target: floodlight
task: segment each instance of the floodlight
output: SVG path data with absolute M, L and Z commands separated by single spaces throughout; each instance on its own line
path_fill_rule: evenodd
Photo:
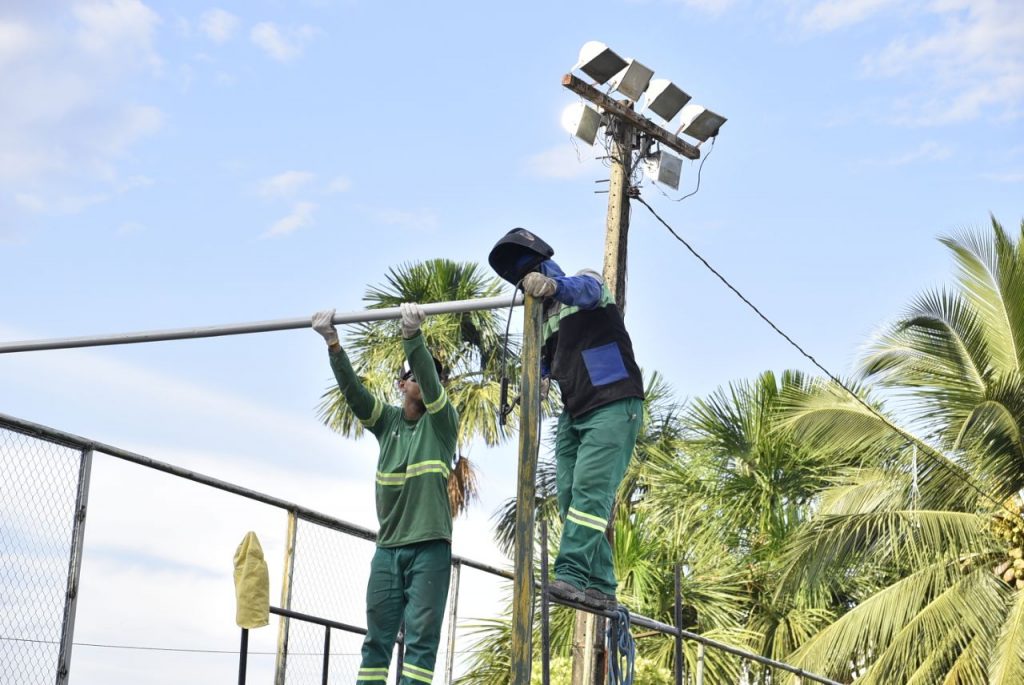
M 652 79 L 646 93 L 645 109 L 649 109 L 666 121 L 672 120 L 692 97 L 686 93 L 667 79 Z
M 589 41 L 581 47 L 578 61 L 572 70 L 581 70 L 591 78 L 599 85 L 603 84 L 628 65 L 626 61 L 600 41 Z
M 601 125 L 601 114 L 595 109 L 580 102 L 571 104 L 563 110 L 561 117 L 561 124 L 566 131 L 590 145 L 594 144 L 598 130 Z
M 653 180 L 675 189 L 679 188 L 681 176 L 682 159 L 664 151 L 660 151 L 644 161 L 646 175 Z
M 636 102 L 647 88 L 653 75 L 653 71 L 635 60 L 630 59 L 626 67 L 616 74 L 612 81 L 613 90 L 621 93 L 631 101 Z
M 682 110 L 680 131 L 687 135 L 705 142 L 710 137 L 717 136 L 720 128 L 728 119 L 711 111 L 700 105 L 688 104 Z

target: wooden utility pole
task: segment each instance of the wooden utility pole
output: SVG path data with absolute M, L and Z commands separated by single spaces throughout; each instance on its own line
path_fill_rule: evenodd
M 524 305 L 524 327 L 522 343 L 522 365 L 517 496 L 515 534 L 513 603 L 511 655 L 512 659 L 512 685 L 529 685 L 531 679 L 534 600 L 534 577 L 533 570 L 536 475 L 540 436 L 540 362 L 542 319 L 542 301 L 527 294 Z
M 614 99 L 571 74 L 566 74 L 562 80 L 563 86 L 598 106 L 607 117 L 606 128 L 611 144 L 609 152 L 611 169 L 606 224 L 603 270 L 604 280 L 623 316 L 626 307 L 627 265 L 627 249 L 630 215 L 629 200 L 634 191 L 630 183 L 635 164 L 634 155 L 641 137 L 658 142 L 690 159 L 700 158 L 700 150 L 633 111 L 632 103 Z M 605 618 L 578 611 L 574 630 L 573 651 L 572 685 L 602 685 L 606 680 L 606 658 L 604 644 Z M 607 533 L 611 544 L 611 530 Z
M 603 271 L 603 277 L 619 308 L 624 314 L 626 302 L 627 258 L 627 246 L 630 216 L 629 204 L 630 180 L 633 169 L 632 161 L 634 137 L 634 128 L 622 121 L 615 121 L 612 125 L 611 168 L 606 225 Z

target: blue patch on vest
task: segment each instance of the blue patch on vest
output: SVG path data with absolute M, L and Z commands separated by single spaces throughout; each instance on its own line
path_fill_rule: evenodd
M 581 353 L 593 387 L 605 385 L 628 378 L 628 373 L 625 366 L 617 343 L 613 342 L 602 346 L 585 350 Z

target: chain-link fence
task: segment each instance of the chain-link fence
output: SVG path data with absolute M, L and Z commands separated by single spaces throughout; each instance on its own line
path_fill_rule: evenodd
M 88 453 L 0 427 L 0 591 L 0 651 L 0 682 L 18 683 L 55 682 L 61 669 L 62 647 L 69 635 L 73 605 L 69 600 L 69 588 L 75 587 L 76 504 L 89 470 L 85 468 Z
M 230 575 L 225 568 L 241 533 L 236 527 L 242 520 L 260 530 L 271 578 L 271 602 L 285 610 L 318 618 L 320 623 L 277 617 L 247 645 L 249 681 L 291 685 L 354 682 L 360 659 L 361 634 L 324 626 L 324 620 L 360 629 L 365 623 L 365 590 L 375 546 L 373 532 L 274 497 L 130 452 L 0 414 L 0 685 L 43 685 L 67 683 L 69 668 L 78 683 L 220 683 L 237 681 L 239 649 L 179 649 L 158 644 L 140 645 L 139 635 L 157 639 L 156 629 L 203 644 L 237 643 Z M 433 682 L 451 684 L 473 661 L 476 640 L 469 635 L 474 623 L 495 617 L 508 603 L 510 572 L 454 556 L 452 579 Z M 762 668 L 795 672 L 793 668 L 637 615 L 634 624 L 647 632 L 639 637 L 637 653 L 644 654 L 647 640 L 659 634 L 655 652 L 666 649 L 665 635 L 677 639 L 677 663 L 686 663 L 686 678 L 674 682 L 776 682 L 760 677 Z M 76 608 L 114 636 L 132 635 L 134 644 L 73 643 Z M 113 540 L 101 541 L 103 559 L 91 558 L 83 536 L 87 518 L 117 529 Z M 222 511 L 232 505 L 238 520 L 223 521 Z M 325 630 L 330 632 L 328 658 L 324 660 Z M 801 672 L 807 682 L 832 682 Z M 118 649 L 116 657 L 88 651 Z M 398 682 L 394 660 L 388 682 Z M 79 583 L 83 554 L 88 560 Z M 507 651 L 508 644 L 484 646 Z

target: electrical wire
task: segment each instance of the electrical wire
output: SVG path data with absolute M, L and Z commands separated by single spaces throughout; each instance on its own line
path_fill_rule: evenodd
M 238 655 L 240 650 L 222 650 L 187 648 L 176 648 L 82 642 L 72 642 L 75 647 L 85 647 L 145 651 L 184 653 L 213 654 L 225 654 Z M 58 641 L 0 636 L 0 641 L 17 642 L 33 644 L 60 645 Z M 287 656 L 310 656 L 323 657 L 323 652 L 299 652 L 289 651 Z M 361 652 L 331 652 L 329 656 L 348 657 L 360 656 Z M 248 655 L 272 656 L 277 655 L 278 651 L 249 651 Z M 472 649 L 468 650 L 455 650 L 455 654 L 473 654 L 488 651 L 484 649 Z
M 711 145 L 707 153 L 701 157 L 701 161 L 698 167 L 697 179 L 696 186 L 693 191 L 678 198 L 672 198 L 655 182 L 652 183 L 664 197 L 674 202 L 680 202 L 694 195 L 699 191 L 701 180 L 701 173 L 703 165 L 712 152 L 714 148 L 717 137 L 711 137 Z
M 188 648 L 178 648 L 130 645 L 81 642 L 73 642 L 74 646 L 83 647 L 162 652 L 207 654 L 226 654 L 239 655 L 239 649 L 223 650 Z M 0 636 L 0 641 L 16 642 L 36 644 L 57 645 L 61 643 L 56 641 Z M 288 652 L 288 656 L 315 656 L 322 657 L 323 653 Z M 276 655 L 278 652 L 260 651 L 248 651 L 249 655 Z M 332 652 L 329 656 L 359 656 L 361 653 L 344 653 Z
M 1019 512 L 1015 512 L 974 483 L 971 479 L 947 463 L 947 458 L 929 445 L 920 441 L 879 412 L 805 350 L 770 319 L 683 238 L 639 195 L 635 199 L 645 206 L 652 215 L 695 257 L 730 290 L 738 297 L 766 323 L 802 355 L 837 385 L 847 392 L 851 397 L 889 428 L 912 443 L 921 445 L 923 454 L 936 464 L 944 468 L 985 499 L 1019 517 Z

